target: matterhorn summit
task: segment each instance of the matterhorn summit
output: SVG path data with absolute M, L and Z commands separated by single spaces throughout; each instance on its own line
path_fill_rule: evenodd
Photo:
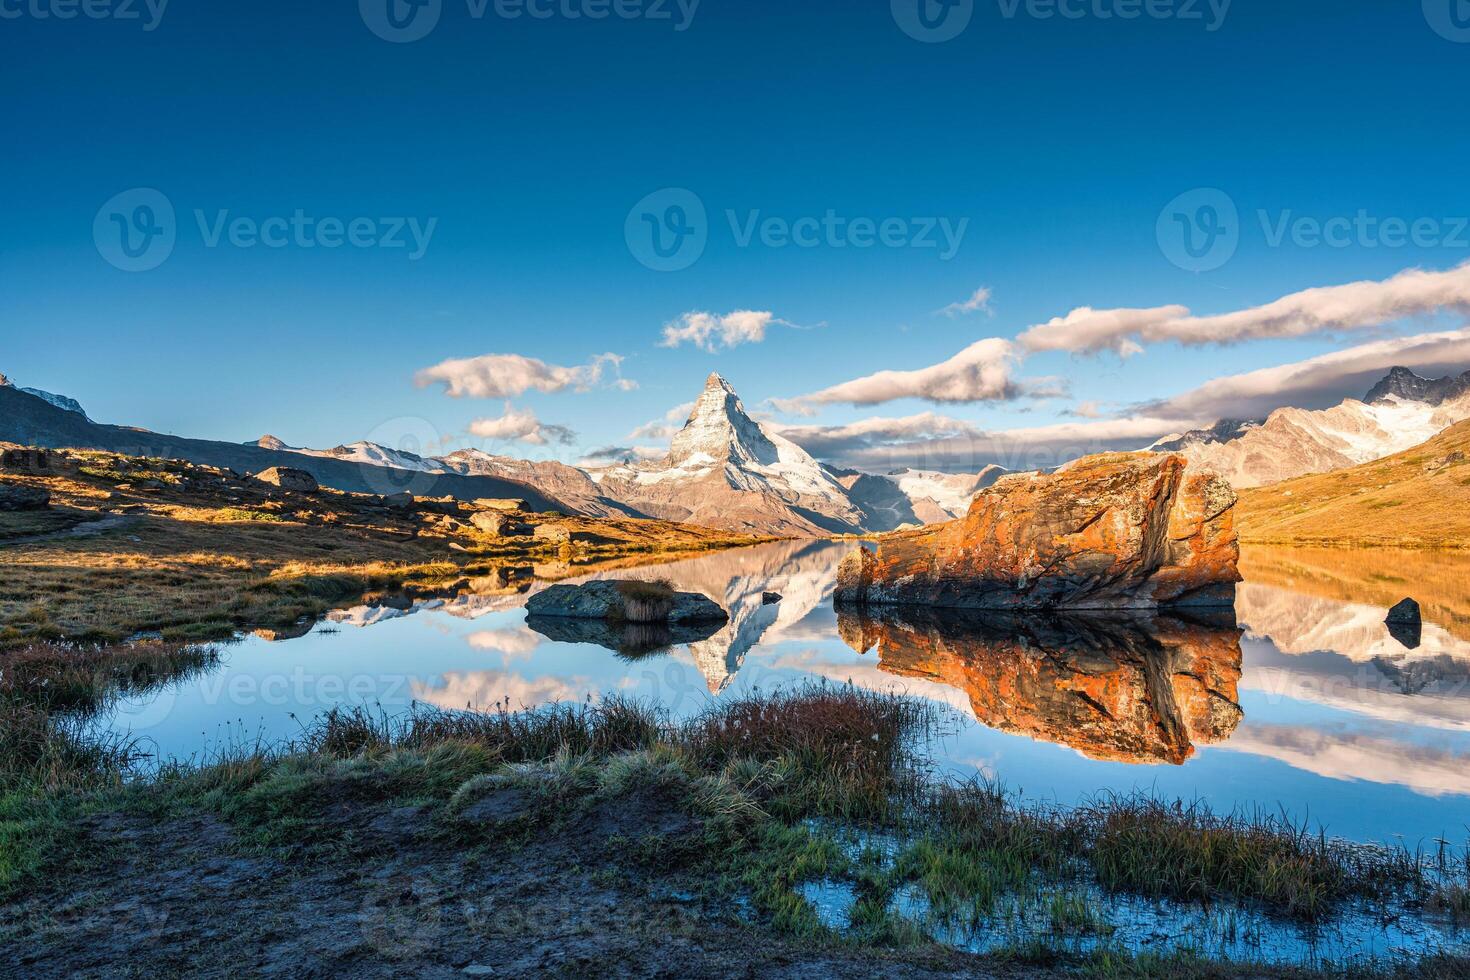
M 808 537 L 861 530 L 864 515 L 849 498 L 846 489 L 803 449 L 751 418 L 731 384 L 716 372 L 710 375 L 683 429 L 673 437 L 669 455 L 660 462 L 619 468 L 600 475 L 599 483 L 606 492 L 652 516 L 757 533 Z
M 727 461 L 742 465 L 770 466 L 777 461 L 779 453 L 776 442 L 747 414 L 734 388 L 719 373 L 712 373 L 682 430 L 674 436 L 667 462 L 669 466 Z

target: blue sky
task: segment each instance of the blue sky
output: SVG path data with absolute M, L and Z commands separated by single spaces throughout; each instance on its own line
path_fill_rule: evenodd
M 1167 16 L 1116 17 L 1131 0 L 1072 0 L 1073 17 L 1045 16 L 1045 3 L 976 0 L 970 22 L 953 40 L 925 44 L 904 32 L 888 0 L 702 0 L 691 13 L 671 0 L 650 16 L 585 18 L 599 0 L 558 0 L 549 18 L 474 16 L 466 0 L 443 0 L 437 26 L 419 41 L 392 44 L 369 30 L 373 0 L 356 3 L 167 4 L 129 4 L 139 17 L 57 19 L 58 0 L 0 0 L 6 146 L 0 188 L 0 369 L 20 383 L 74 394 L 97 419 L 237 441 L 271 432 L 293 443 L 321 446 L 410 431 L 517 454 L 575 459 L 594 446 L 633 445 L 631 430 L 692 399 L 711 369 L 727 375 L 751 406 L 783 424 L 821 428 L 929 412 L 990 432 L 1122 415 L 1221 378 L 1401 335 L 1460 328 L 1463 308 L 1410 301 L 1410 316 L 1223 345 L 1146 341 L 1140 354 L 1027 348 L 1007 368 L 1027 393 L 935 404 L 922 398 L 805 404 L 811 416 L 776 412 L 768 399 L 796 399 L 884 370 L 935 366 L 985 337 L 1006 339 L 1075 309 L 1184 307 L 1198 317 L 1247 310 L 1310 287 L 1386 280 L 1405 269 L 1452 270 L 1470 257 L 1464 112 L 1470 45 L 1436 3 L 1297 2 L 1154 0 Z M 449 359 L 509 353 L 572 369 L 606 352 L 621 356 L 622 387 L 608 365 L 595 382 L 504 397 L 453 399 L 415 374 Z M 966 229 L 951 257 L 941 248 L 741 245 L 733 220 L 840 217 L 898 221 L 911 238 L 933 220 Z M 371 219 L 373 241 L 407 217 L 433 230 L 424 247 L 241 247 L 207 233 L 222 217 L 264 224 L 299 212 L 313 219 Z M 640 263 L 624 232 L 635 203 L 664 188 L 688 188 L 707 211 L 705 250 L 687 269 L 657 272 Z M 1179 194 L 1217 187 L 1239 211 L 1238 246 L 1227 262 L 1200 272 L 1180 267 L 1160 243 L 1160 215 Z M 137 188 L 157 189 L 175 212 L 173 249 L 156 269 L 129 273 L 110 264 L 93 231 L 114 213 L 135 216 Z M 688 312 L 769 311 L 765 340 L 719 351 L 659 345 L 665 326 Z M 1340 247 L 1270 237 L 1267 219 L 1399 218 L 1429 231 L 1395 248 L 1355 229 Z M 464 435 L 475 420 L 502 416 L 511 409 L 577 432 L 576 444 L 489 442 Z M 935 313 L 988 287 L 989 307 L 953 317 Z M 1341 391 L 1286 389 L 1281 400 L 1320 401 L 1355 389 Z M 937 451 L 921 457 L 952 467 L 966 460 Z M 1201 215 L 1198 195 L 1179 212 Z

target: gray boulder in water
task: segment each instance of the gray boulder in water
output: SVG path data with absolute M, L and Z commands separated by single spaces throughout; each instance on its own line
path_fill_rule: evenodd
M 728 612 L 703 594 L 678 592 L 650 583 L 631 581 L 596 580 L 577 585 L 567 584 L 555 585 L 531 597 L 527 604 L 528 616 L 536 617 L 600 620 L 615 622 L 686 624 L 721 624 L 728 621 Z

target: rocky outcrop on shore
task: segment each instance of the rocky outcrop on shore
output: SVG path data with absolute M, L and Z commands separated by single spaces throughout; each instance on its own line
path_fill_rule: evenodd
M 888 538 L 850 554 L 839 569 L 836 598 L 839 605 L 904 605 L 980 609 L 1152 609 L 1174 605 L 1227 606 L 1233 602 L 1239 552 L 1232 511 L 1237 498 L 1228 483 L 1211 471 L 1191 469 L 1180 454 L 1103 454 L 1079 460 L 1054 473 L 1005 477 L 978 495 L 962 520 Z

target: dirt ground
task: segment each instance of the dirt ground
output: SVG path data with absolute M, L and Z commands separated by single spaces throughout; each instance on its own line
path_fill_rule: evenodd
M 640 795 L 591 813 L 551 839 L 539 839 L 533 826 L 516 844 L 495 844 L 494 828 L 514 824 L 531 811 L 522 793 L 502 790 L 467 809 L 459 820 L 460 841 L 484 828 L 488 842 L 478 848 L 450 845 L 423 807 L 343 805 L 336 817 L 343 832 L 333 854 L 293 859 L 263 855 L 242 841 L 235 827 L 212 815 L 163 820 L 114 813 L 89 818 L 85 833 L 112 856 L 74 878 L 61 880 L 0 910 L 0 977 L 268 976 L 305 977 L 627 976 L 806 977 L 1045 977 L 1049 972 L 993 964 L 936 948 L 887 954 L 833 945 L 809 946 L 777 938 L 743 914 L 740 902 L 701 896 L 697 883 L 618 860 L 634 837 L 646 843 L 650 834 L 676 848 L 682 835 L 699 829 L 694 819 Z

